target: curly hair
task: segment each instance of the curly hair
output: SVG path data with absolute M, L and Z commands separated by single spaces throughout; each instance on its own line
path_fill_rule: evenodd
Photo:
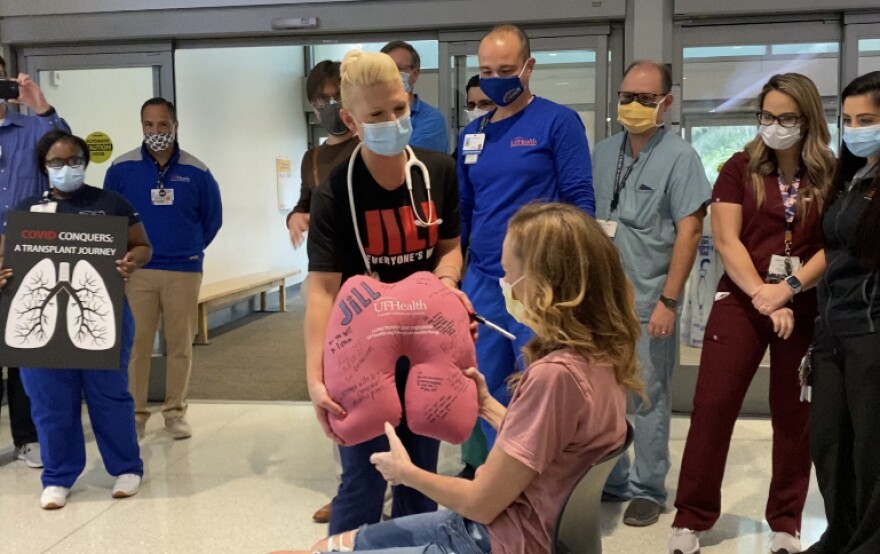
M 507 238 L 511 252 L 523 262 L 524 292 L 522 300 L 525 307 L 527 325 L 534 330 L 535 336 L 523 349 L 527 363 L 531 363 L 558 349 L 569 348 L 592 362 L 610 364 L 620 385 L 643 396 L 644 392 L 636 351 L 640 330 L 631 286 L 625 275 L 617 250 L 597 222 L 576 207 L 561 203 L 531 203 L 519 209 L 509 222 Z

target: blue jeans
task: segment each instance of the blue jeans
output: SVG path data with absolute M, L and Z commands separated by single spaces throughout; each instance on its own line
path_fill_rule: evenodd
M 678 323 L 677 318 L 673 333 L 668 338 L 651 338 L 647 332 L 647 323 L 641 324 L 641 335 L 637 345 L 638 357 L 643 369 L 642 375 L 650 404 L 646 405 L 639 396 L 633 394 L 636 410 L 634 421 L 634 463 L 630 462 L 628 453 L 624 453 L 610 475 L 604 489 L 608 493 L 624 498 L 646 498 L 664 506 L 667 499 L 665 480 L 670 467 L 669 442 L 671 411 L 671 397 L 670 390 L 678 340 Z
M 478 314 L 506 329 L 518 338 L 512 341 L 489 329 L 482 327 L 476 344 L 477 366 L 486 379 L 488 388 L 493 397 L 506 407 L 509 403 L 507 379 L 510 375 L 525 368 L 522 362 L 522 348 L 533 337 L 533 332 L 528 327 L 517 322 L 507 311 L 502 293 L 497 280 L 480 272 L 474 265 L 470 264 L 462 284 L 462 289 L 468 296 Z M 484 421 L 480 420 L 481 429 L 486 439 L 487 451 L 491 450 L 496 437 L 496 430 Z
M 329 534 L 336 534 L 355 529 L 365 524 L 380 522 L 387 483 L 369 460 L 373 453 L 386 452 L 390 449 L 387 437 L 383 434 L 375 439 L 349 447 L 340 445 L 339 450 L 343 472 L 341 482 L 334 500 L 329 525 Z M 440 441 L 413 433 L 408 427 L 404 411 L 400 425 L 396 428 L 396 432 L 414 464 L 418 467 L 436 473 Z M 438 505 L 415 489 L 401 485 L 393 487 L 392 517 L 396 517 L 436 511 Z M 410 364 L 402 357 L 397 364 L 395 378 L 399 395 L 402 399 Z
M 372 525 L 367 525 L 360 528 L 355 540 L 355 551 L 370 553 L 403 554 L 490 554 L 491 548 L 488 531 L 484 525 L 467 520 L 460 515 L 447 510 L 398 518 Z

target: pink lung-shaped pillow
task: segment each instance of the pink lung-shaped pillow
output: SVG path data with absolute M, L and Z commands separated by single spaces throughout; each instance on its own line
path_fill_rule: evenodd
M 385 420 L 396 426 L 400 423 L 402 408 L 395 384 L 396 361 L 404 355 L 411 362 L 404 393 L 407 423 L 412 432 L 457 444 L 464 442 L 472 432 L 478 413 L 476 385 L 460 371 L 476 364 L 475 349 L 469 330 L 469 315 L 457 296 L 430 272 L 418 272 L 398 283 L 386 284 L 365 276 L 354 276 L 344 283 L 337 298 L 326 333 L 324 352 L 324 380 L 330 397 L 347 411 L 347 417 L 341 419 L 330 414 L 330 425 L 347 446 L 361 443 L 383 434 Z

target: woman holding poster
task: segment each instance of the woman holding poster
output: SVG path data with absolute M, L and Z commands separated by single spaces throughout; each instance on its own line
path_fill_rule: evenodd
M 135 428 L 133 401 L 128 391 L 128 364 L 135 324 L 126 302 L 122 310 L 122 329 L 119 338 L 121 353 L 117 368 L 112 370 L 21 367 L 21 377 L 32 406 L 32 415 L 38 431 L 43 463 L 41 506 L 44 510 L 64 507 L 72 486 L 85 467 L 85 443 L 81 420 L 81 402 L 85 399 L 96 440 L 108 472 L 117 477 L 112 493 L 115 498 L 131 497 L 139 490 L 143 469 Z M 144 226 L 130 204 L 118 194 L 84 184 L 84 173 L 89 161 L 88 147 L 83 139 L 61 131 L 53 131 L 46 134 L 36 146 L 37 165 L 48 177 L 51 188 L 41 196 L 25 200 L 15 207 L 17 211 L 93 215 L 123 216 L 128 218 L 127 251 L 116 263 L 119 278 L 125 279 L 150 260 L 152 250 Z M 35 297 L 41 314 L 49 311 L 49 303 L 67 322 L 69 332 L 73 322 L 86 319 L 86 311 L 95 307 L 94 300 L 86 300 L 74 290 L 79 279 L 70 279 L 70 263 L 59 263 L 58 281 L 51 290 L 73 283 L 68 288 L 67 311 L 79 309 L 75 318 L 60 312 L 64 305 L 59 297 L 49 293 Z M 1 269 L 0 288 L 15 277 L 12 269 Z M 88 294 L 101 298 L 100 287 L 92 285 Z M 59 317 L 44 317 L 40 319 L 59 321 Z M 104 310 L 113 309 L 109 302 Z

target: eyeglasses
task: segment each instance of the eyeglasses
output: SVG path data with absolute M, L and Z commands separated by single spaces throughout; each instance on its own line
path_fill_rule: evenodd
M 804 115 L 799 115 L 792 113 L 787 113 L 776 116 L 766 111 L 761 111 L 756 113 L 756 117 L 759 123 L 759 124 L 768 126 L 773 124 L 774 122 L 778 122 L 781 127 L 788 128 L 797 125 L 799 121 L 803 119 Z
M 328 104 L 337 104 L 341 103 L 341 95 L 337 95 L 332 97 L 320 96 L 316 97 L 313 104 L 319 110 L 324 108 Z
M 72 168 L 79 168 L 85 165 L 85 158 L 80 156 L 75 156 L 67 159 L 54 158 L 52 159 L 46 160 L 46 167 L 54 169 L 60 169 L 66 165 Z
M 476 102 L 467 102 L 466 106 L 468 111 L 478 108 L 484 110 L 488 110 L 495 107 L 495 104 L 492 100 L 487 99 Z
M 661 100 L 667 96 L 666 94 L 642 93 L 623 91 L 618 91 L 618 97 L 620 104 L 629 104 L 635 101 L 645 106 L 652 107 L 656 107 L 660 100 Z

